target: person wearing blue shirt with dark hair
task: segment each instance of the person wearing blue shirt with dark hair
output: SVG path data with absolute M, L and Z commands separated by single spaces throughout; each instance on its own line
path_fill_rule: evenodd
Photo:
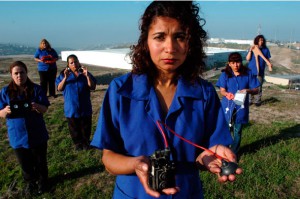
M 252 74 L 256 76 L 258 79 L 260 83 L 258 94 L 255 95 L 251 94 L 249 99 L 250 103 L 250 104 L 255 103 L 256 106 L 260 106 L 262 101 L 261 102 L 262 94 L 262 88 L 264 80 L 266 64 L 268 65 L 268 68 L 270 72 L 274 69 L 273 68 L 271 61 L 270 63 L 271 54 L 269 49 L 266 44 L 266 40 L 264 36 L 262 35 L 257 35 L 254 40 L 254 44 L 249 50 L 246 56 L 246 60 L 248 60 L 249 61 L 248 66 L 249 69 L 251 69 Z
M 227 146 L 233 142 L 228 129 L 217 93 L 212 84 L 199 77 L 205 66 L 204 61 L 205 54 L 204 49 L 206 38 L 206 33 L 200 24 L 199 9 L 195 3 L 190 1 L 153 1 L 146 9 L 141 19 L 140 29 L 141 33 L 137 45 L 131 47 L 130 56 L 134 67 L 131 72 L 115 79 L 111 82 L 104 98 L 100 113 L 96 130 L 90 145 L 102 150 L 102 161 L 107 171 L 116 176 L 113 198 L 131 198 L 148 199 L 153 198 L 196 199 L 203 198 L 203 193 L 198 166 L 201 165 L 206 169 L 217 175 L 220 182 L 233 181 L 237 178 L 235 174 L 242 174 L 242 169 L 238 168 L 231 174 L 220 176 L 221 168 L 221 161 L 215 156 L 221 156 L 231 161 L 235 161 L 235 155 Z M 193 142 L 197 147 L 186 141 L 182 140 L 180 137 Z M 200 146 L 211 149 L 202 151 Z M 163 166 L 157 170 L 153 168 L 159 165 Z M 169 177 L 161 179 L 160 175 Z
M 64 69 L 56 79 L 57 89 L 63 92 L 64 100 L 64 110 L 65 116 L 68 121 L 68 125 L 71 137 L 75 146 L 75 150 L 89 149 L 90 141 L 91 130 L 92 120 L 92 106 L 91 102 L 90 95 L 91 90 L 95 90 L 97 81 L 93 75 L 88 71 L 87 67 L 82 67 L 76 55 L 69 55 L 67 58 L 68 67 Z
M 49 96 L 56 98 L 57 96 L 56 94 L 55 81 L 57 73 L 57 67 L 56 62 L 58 59 L 58 55 L 56 51 L 52 48 L 50 44 L 46 39 L 42 39 L 38 48 L 35 53 L 34 58 L 38 63 L 38 70 L 40 78 L 40 84 L 46 95 L 47 95 L 48 89 L 49 87 Z
M 6 123 L 10 145 L 14 150 L 22 170 L 22 174 L 26 184 L 24 191 L 25 196 L 32 194 L 37 190 L 40 194 L 47 190 L 48 182 L 47 150 L 47 142 L 49 138 L 45 123 L 43 117 L 43 115 L 47 110 L 50 104 L 46 96 L 41 87 L 30 80 L 27 75 L 28 74 L 27 67 L 22 61 L 15 61 L 10 66 L 10 70 L 12 81 L 0 91 L 0 117 L 6 118 Z M 38 183 L 38 187 L 36 187 L 36 183 Z
M 237 52 L 232 52 L 228 57 L 228 62 L 225 69 L 222 72 L 216 84 L 216 86 L 220 88 L 220 92 L 223 97 L 221 101 L 222 107 L 225 114 L 225 118 L 233 136 L 234 140 L 230 147 L 234 152 L 237 156 L 240 146 L 242 133 L 242 128 L 243 124 L 247 124 L 249 121 L 249 94 L 257 94 L 258 90 L 260 84 L 257 78 L 251 72 L 248 68 L 243 65 L 242 60 L 242 56 Z

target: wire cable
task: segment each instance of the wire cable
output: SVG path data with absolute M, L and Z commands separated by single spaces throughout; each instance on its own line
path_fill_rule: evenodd
M 169 127 L 164 123 L 158 120 L 156 121 L 158 122 L 156 122 L 161 132 L 161 134 L 162 134 L 166 144 L 167 147 L 168 145 L 165 134 L 162 128 L 161 124 L 166 128 L 172 133 L 176 136 L 183 140 L 184 141 L 196 147 L 206 151 L 210 153 L 216 157 L 217 158 L 221 160 L 225 160 L 229 161 L 225 158 L 224 158 L 216 153 L 206 148 L 196 144 L 189 140 L 188 140 L 180 135 L 178 134 Z
M 165 133 L 164 132 L 161 125 L 159 124 L 163 122 L 160 122 L 158 119 L 157 122 L 156 122 L 160 131 L 162 135 L 164 140 L 165 148 L 168 148 L 168 144 Z

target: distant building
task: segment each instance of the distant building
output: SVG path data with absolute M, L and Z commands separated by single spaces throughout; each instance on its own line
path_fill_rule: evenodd
M 251 40 L 243 40 L 231 39 L 215 38 L 211 38 L 206 41 L 209 43 L 216 44 L 220 44 L 224 43 L 229 44 L 227 43 L 242 44 L 246 44 L 253 45 L 253 39 Z
M 274 84 L 283 86 L 287 86 L 289 88 L 295 88 L 300 86 L 300 75 L 269 75 L 265 76 L 266 83 L 267 82 Z
M 209 43 L 214 44 L 220 44 L 225 43 L 224 39 L 220 38 L 210 38 L 206 41 Z
M 247 45 L 253 45 L 253 39 L 251 40 L 245 40 L 231 39 L 215 38 L 211 38 L 207 40 L 208 43 L 215 44 L 237 44 L 244 45 L 242 44 Z M 267 41 L 267 46 L 278 46 L 278 45 L 269 41 Z
M 242 44 L 246 44 L 253 45 L 253 40 L 238 40 L 230 39 L 226 39 L 225 38 L 224 43 L 231 43 Z
M 123 48 L 121 49 L 113 49 L 101 50 L 81 51 L 61 51 L 61 57 L 62 61 L 67 61 L 67 57 L 72 54 L 75 54 L 78 58 L 81 63 L 89 64 L 97 66 L 107 67 L 111 68 L 130 69 L 132 68 L 129 57 L 127 55 L 129 52 L 129 48 Z
M 123 48 L 121 49 L 110 49 L 104 50 L 82 51 L 61 51 L 61 55 L 62 61 L 67 61 L 67 57 L 72 54 L 76 55 L 81 63 L 90 64 L 92 65 L 113 68 L 128 69 L 129 71 L 132 67 L 130 63 L 130 60 L 127 54 L 129 53 L 129 48 Z M 247 51 L 243 50 L 236 49 L 222 48 L 209 47 L 205 49 L 207 55 L 206 64 L 207 68 L 210 69 L 224 66 L 227 61 L 228 55 L 232 52 L 240 52 L 244 58 L 246 55 Z
M 206 50 L 207 57 L 206 60 L 206 67 L 209 69 L 221 67 L 225 66 L 228 59 L 229 54 L 233 52 L 239 52 L 242 56 L 245 59 L 247 52 L 247 50 L 235 49 L 224 48 L 208 47 Z

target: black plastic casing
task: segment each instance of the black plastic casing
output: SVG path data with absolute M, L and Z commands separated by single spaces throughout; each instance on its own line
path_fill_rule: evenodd
M 164 189 L 168 188 L 172 188 L 176 186 L 175 175 L 175 164 L 174 162 L 170 160 L 170 150 L 168 149 L 164 149 L 166 150 L 155 151 L 155 153 L 149 157 L 150 159 L 149 178 L 148 182 L 150 187 L 154 190 L 160 192 Z

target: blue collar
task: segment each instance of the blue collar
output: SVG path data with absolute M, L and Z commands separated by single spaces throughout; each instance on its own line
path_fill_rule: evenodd
M 150 98 L 150 93 L 151 89 L 153 86 L 149 80 L 148 81 L 148 76 L 145 74 L 140 75 L 136 75 L 131 73 L 128 73 L 125 78 L 126 78 L 124 82 L 118 91 L 119 94 L 128 98 L 138 100 L 149 100 Z M 199 78 L 200 81 L 194 82 L 196 83 L 191 83 L 182 78 L 179 78 L 176 93 L 176 97 L 183 97 L 199 99 L 205 99 L 202 88 L 202 85 L 205 81 Z

